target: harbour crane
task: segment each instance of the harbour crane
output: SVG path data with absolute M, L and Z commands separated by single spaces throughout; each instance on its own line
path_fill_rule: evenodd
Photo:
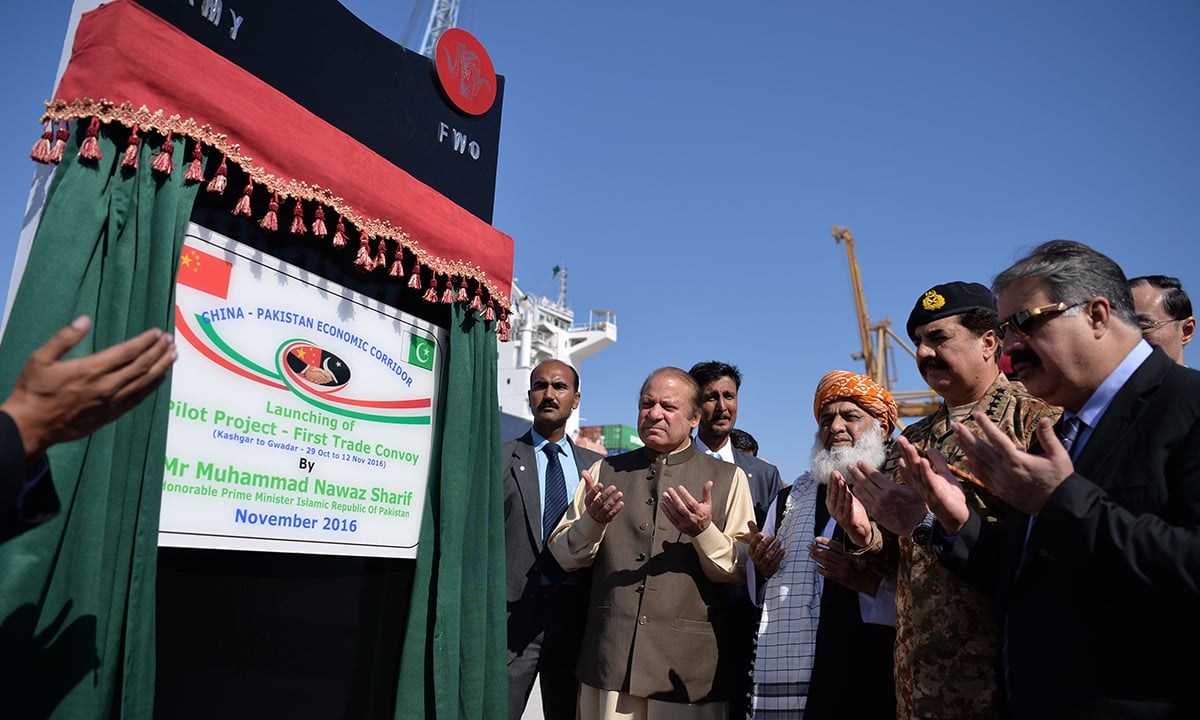
M 866 373 L 873 381 L 888 389 L 895 399 L 900 417 L 923 417 L 936 411 L 942 401 L 932 390 L 914 391 L 893 391 L 895 380 L 892 370 L 893 358 L 893 342 L 907 352 L 916 361 L 916 350 L 892 330 L 890 320 L 886 317 L 873 325 L 869 316 L 861 274 L 856 257 L 853 237 L 848 228 L 836 225 L 831 228 L 835 242 L 845 245 L 847 254 L 861 342 L 862 350 L 851 355 L 852 359 L 864 361 Z
M 438 40 L 446 30 L 457 26 L 459 10 L 459 0 L 433 0 L 432 6 L 424 34 L 418 52 L 430 58 L 434 57 Z

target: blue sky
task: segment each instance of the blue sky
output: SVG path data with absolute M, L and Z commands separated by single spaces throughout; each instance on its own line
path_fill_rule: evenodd
M 871 319 L 889 318 L 900 333 L 910 307 L 928 286 L 951 279 L 986 281 L 1035 244 L 1061 236 L 1086 242 L 1115 258 L 1129 274 L 1173 273 L 1200 299 L 1200 5 L 1182 0 L 1141 3 L 1100 0 L 985 2 L 584 2 L 466 2 L 459 25 L 479 37 L 506 81 L 494 224 L 516 240 L 515 274 L 525 292 L 556 294 L 553 265 L 569 268 L 568 302 L 582 318 L 594 307 L 616 312 L 620 341 L 583 362 L 583 424 L 634 424 L 636 389 L 652 368 L 721 358 L 744 372 L 739 421 L 788 479 L 805 470 L 813 432 L 812 391 L 822 373 L 837 368 L 863 371 L 851 354 L 860 348 L 845 252 L 831 237 L 830 225 L 845 225 L 854 233 Z M 0 115 L 0 289 L 6 282 L 33 169 L 27 151 L 41 131 L 37 119 L 51 88 L 69 15 L 69 2 L 45 1 L 7 7 L 0 39 L 7 96 Z M 344 4 L 382 33 L 399 40 L 409 23 L 412 2 L 356 2 Z M 897 390 L 924 388 L 901 350 Z

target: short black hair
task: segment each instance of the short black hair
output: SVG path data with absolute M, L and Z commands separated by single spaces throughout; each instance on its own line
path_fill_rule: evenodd
M 1161 275 L 1146 275 L 1129 279 L 1128 283 L 1130 288 L 1142 285 L 1149 285 L 1162 291 L 1162 299 L 1161 304 L 1165 312 L 1174 320 L 1183 320 L 1192 316 L 1192 305 L 1189 297 L 1183 289 L 1179 279 L 1171 276 Z
M 562 365 L 570 370 L 574 380 L 574 391 L 579 393 L 580 383 L 580 378 L 577 370 L 570 364 L 560 360 L 555 359 L 551 359 L 542 362 L 535 366 L 530 372 L 530 383 L 532 386 L 533 377 L 537 370 L 546 364 L 554 363 Z
M 960 315 L 960 322 L 974 337 L 978 338 L 988 331 L 996 332 L 999 322 L 998 313 L 982 308 L 975 308 Z M 998 360 L 1002 352 L 1002 343 L 997 343 L 994 359 Z
M 757 456 L 758 448 L 758 444 L 754 437 L 747 432 L 737 428 L 733 428 L 729 434 L 729 439 L 733 447 L 745 453 Z
M 701 389 L 719 378 L 728 377 L 734 381 L 736 388 L 740 389 L 742 377 L 738 368 L 730 364 L 718 361 L 705 361 L 693 365 L 688 374 L 693 378 Z

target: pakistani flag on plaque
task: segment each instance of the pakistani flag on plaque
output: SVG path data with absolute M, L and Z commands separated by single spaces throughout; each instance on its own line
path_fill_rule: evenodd
M 435 345 L 431 339 L 415 334 L 410 335 L 409 362 L 412 364 L 424 369 L 429 369 L 433 368 Z

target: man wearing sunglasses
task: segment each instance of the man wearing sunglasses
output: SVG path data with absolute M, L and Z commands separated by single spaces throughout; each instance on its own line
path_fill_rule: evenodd
M 845 508 L 868 513 L 886 530 L 879 559 L 896 577 L 896 622 L 895 669 L 898 718 L 958 720 L 996 717 L 998 704 L 997 674 L 998 636 L 994 605 L 989 595 L 940 565 L 930 547 L 936 518 L 917 490 L 894 483 L 900 458 L 894 447 L 879 470 L 866 463 L 849 466 L 847 478 L 836 474 L 829 487 L 830 509 L 845 528 L 856 527 Z M 994 295 L 985 285 L 955 281 L 934 286 L 919 296 L 905 326 L 917 349 L 918 368 L 929 387 L 944 399 L 937 412 L 904 429 L 903 437 L 923 451 L 936 449 L 961 471 L 963 453 L 950 427 L 957 421 L 975 425 L 970 413 L 978 412 L 991 419 L 1021 447 L 1029 445 L 1039 418 L 1056 416 L 1058 410 L 1031 396 L 1019 383 L 1011 382 L 999 369 L 1000 344 Z M 971 506 L 991 523 L 998 523 L 1007 508 L 992 492 L 968 480 L 962 486 Z M 857 546 L 866 547 L 869 539 L 847 533 Z
M 1190 299 L 1177 278 L 1161 275 L 1148 275 L 1129 279 L 1129 285 L 1143 338 L 1151 345 L 1160 347 L 1179 364 L 1184 364 L 1184 346 L 1190 342 L 1195 332 L 1196 321 L 1192 314 L 1192 307 Z
M 1013 509 L 1000 530 L 970 506 L 941 456 L 923 457 L 901 440 L 905 481 L 919 488 L 937 517 L 942 537 L 933 546 L 943 562 L 961 573 L 997 587 L 1002 624 L 1002 668 L 1012 718 L 1200 718 L 1200 653 L 1200 485 L 1200 373 L 1187 369 L 1144 341 L 1123 271 L 1110 258 L 1079 242 L 1047 242 L 995 278 L 1005 347 L 1021 380 L 1031 392 L 1064 408 L 1063 421 L 1057 427 L 1045 419 L 1037 427 L 1038 448 L 1029 453 L 1016 447 L 990 419 L 975 413 L 983 438 L 959 423 L 953 429 L 972 471 Z

